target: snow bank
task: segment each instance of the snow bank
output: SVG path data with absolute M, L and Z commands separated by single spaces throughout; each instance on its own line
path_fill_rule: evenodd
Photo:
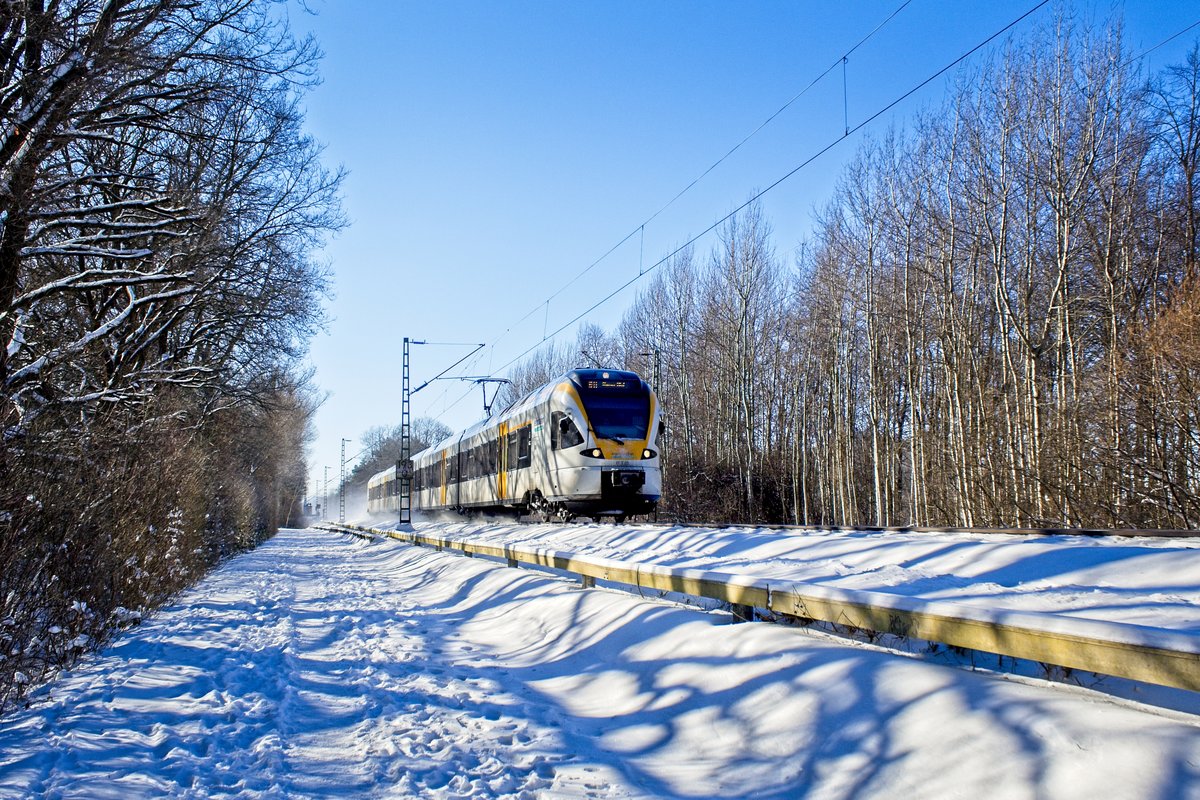
M 0 721 L 0 795 L 7 797 L 339 797 L 517 798 L 782 797 L 1200 798 L 1200 730 L 1193 716 L 1158 712 L 1082 690 L 943 667 L 815 634 L 767 625 L 726 625 L 724 616 L 578 586 L 544 574 L 415 547 L 315 532 L 285 531 L 256 551 L 239 557 L 109 649 L 34 697 L 34 706 Z
M 1008 612 L 1051 612 L 1091 620 L 1126 623 L 1165 631 L 1200 634 L 1200 539 L 1098 538 L 1079 536 L 1022 536 L 997 534 L 805 532 L 763 528 L 710 528 L 633 525 L 521 525 L 486 522 L 421 522 L 415 529 L 455 538 L 483 539 L 496 544 L 561 550 L 584 555 L 787 581 L 837 590 L 861 590 L 971 607 L 985 619 Z

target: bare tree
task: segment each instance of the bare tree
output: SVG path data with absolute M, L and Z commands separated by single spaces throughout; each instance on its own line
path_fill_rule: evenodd
M 319 147 L 302 133 L 296 94 L 313 80 L 317 51 L 312 41 L 296 41 L 264 0 L 14 0 L 0 4 L 0 212 L 0 553 L 6 568 L 0 594 L 0 703 L 112 632 L 127 612 L 160 602 L 229 553 L 253 545 L 293 517 L 305 479 L 302 453 L 315 403 L 296 364 L 320 318 L 319 302 L 327 276 L 310 255 L 323 236 L 341 224 L 337 193 L 340 176 L 321 167 Z M 67 643 L 40 635 L 44 627 L 80 632 Z

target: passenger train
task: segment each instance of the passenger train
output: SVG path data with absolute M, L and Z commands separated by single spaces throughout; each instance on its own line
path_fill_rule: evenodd
M 436 510 L 512 512 L 568 521 L 576 516 L 611 517 L 619 523 L 629 515 L 653 512 L 661 494 L 661 473 L 657 442 L 662 426 L 656 395 L 635 372 L 597 369 L 576 369 L 526 395 L 498 414 L 440 442 L 412 457 L 412 507 L 415 512 Z M 373 476 L 368 483 L 368 510 L 372 513 L 397 512 L 401 500 L 396 466 Z

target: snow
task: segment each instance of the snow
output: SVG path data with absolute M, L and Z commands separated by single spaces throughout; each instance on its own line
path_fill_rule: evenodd
M 945 601 L 986 611 L 1044 612 L 1200 634 L 1200 539 L 1163 539 L 1143 537 L 1031 536 L 997 534 L 806 531 L 739 527 L 723 528 L 635 525 L 517 525 L 508 523 L 455 521 L 436 524 L 440 535 L 654 564 L 668 567 L 730 573 L 753 578 L 775 578 L 833 589 L 878 592 L 930 601 Z
M 603 588 L 585 590 L 565 578 L 418 547 L 313 531 L 285 530 L 255 551 L 240 556 L 86 663 L 35 694 L 31 706 L 0 719 L 0 796 L 70 798 L 185 797 L 655 798 L 659 797 L 966 798 L 1087 797 L 1200 798 L 1200 718 L 1071 686 L 952 667 L 811 631 L 766 624 L 730 625 L 728 616 Z M 796 579 L 987 605 L 999 599 L 1021 611 L 1057 604 L 1081 615 L 1130 621 L 1160 610 L 1177 630 L 1195 631 L 1196 548 L 1184 542 L 1060 543 L 1080 558 L 1058 558 L 1047 540 L 1015 542 L 1019 556 L 986 537 L 966 546 L 913 536 L 891 547 L 867 537 L 800 537 L 751 529 L 729 532 L 625 526 L 497 526 L 481 523 L 454 527 L 454 535 L 506 535 L 556 549 L 577 550 L 589 539 L 596 556 L 650 546 L 663 564 L 747 572 L 759 554 L 774 554 L 760 571 L 811 570 Z M 841 573 L 825 572 L 831 558 L 847 568 Z M 1090 597 L 1094 588 L 1120 603 Z

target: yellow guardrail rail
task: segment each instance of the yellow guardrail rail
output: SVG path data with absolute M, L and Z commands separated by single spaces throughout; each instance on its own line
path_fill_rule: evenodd
M 337 532 L 385 537 L 405 542 L 505 560 L 511 566 L 526 564 L 576 573 L 588 587 L 598 580 L 725 601 L 737 607 L 759 608 L 796 617 L 925 640 L 1049 664 L 1200 692 L 1200 635 L 1124 623 L 1102 621 L 1057 614 L 993 610 L 949 602 L 930 601 L 879 592 L 840 589 L 773 578 L 755 578 L 710 571 L 641 564 L 551 550 L 529 549 L 406 531 L 383 530 L 343 524 L 328 524 L 317 527 Z

